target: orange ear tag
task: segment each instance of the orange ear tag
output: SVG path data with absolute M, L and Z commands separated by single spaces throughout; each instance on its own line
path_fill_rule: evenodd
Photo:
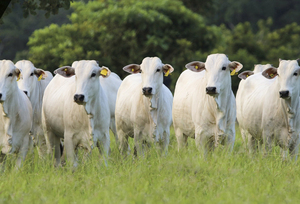
M 165 74 L 166 78 L 169 74 L 169 68 Z
M 39 82 L 42 78 L 44 76 L 41 74 L 38 79 Z
M 106 76 L 108 72 L 106 69 L 102 69 L 100 73 L 101 75 Z
M 236 72 L 235 69 L 230 73 L 231 76 L 235 75 Z

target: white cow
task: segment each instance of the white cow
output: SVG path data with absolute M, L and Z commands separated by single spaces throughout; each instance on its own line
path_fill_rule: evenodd
M 0 109 L 1 113 L 0 120 L 0 145 L 2 149 L 2 154 L 6 154 L 19 153 L 17 162 L 17 166 L 21 165 L 22 160 L 24 160 L 28 151 L 30 140 L 31 139 L 29 133 L 31 128 L 32 122 L 32 108 L 29 100 L 27 96 L 18 87 L 16 79 L 20 74 L 20 70 L 16 68 L 12 61 L 8 60 L 0 60 Z
M 28 97 L 31 103 L 33 112 L 33 120 L 32 124 L 31 133 L 34 137 L 34 142 L 39 148 L 38 149 L 41 156 L 46 149 L 46 142 L 42 126 L 41 114 L 42 108 L 42 102 L 45 88 L 49 83 L 53 77 L 53 76 L 49 71 L 45 71 L 41 69 L 35 68 L 31 61 L 25 60 L 21 60 L 14 65 L 22 72 L 18 81 L 18 86 Z
M 126 77 L 123 81 L 118 91 L 115 114 L 116 116 L 116 123 L 120 144 L 120 150 L 123 154 L 128 147 L 128 137 L 134 137 L 135 147 L 136 152 L 140 155 L 143 153 L 143 146 L 146 142 L 147 144 L 159 142 L 161 150 L 167 152 L 169 142 L 170 130 L 170 126 L 172 122 L 172 103 L 173 97 L 171 92 L 163 83 L 163 74 L 167 75 L 174 70 L 172 66 L 168 64 L 163 64 L 159 58 L 155 57 L 146 57 L 143 60 L 141 65 L 135 64 L 131 64 L 124 67 L 123 70 L 133 74 Z
M 235 98 L 231 88 L 231 83 L 230 70 L 233 74 L 238 71 L 243 67 L 241 63 L 234 61 L 231 63 L 225 54 L 210 54 L 207 58 L 205 63 L 197 61 L 191 62 L 186 65 L 187 70 L 185 70 L 179 77 L 175 89 L 173 105 L 173 124 L 178 143 L 178 150 L 187 145 L 187 140 L 188 136 L 195 138 L 197 148 L 202 148 L 206 154 L 208 149 L 211 149 L 221 143 L 227 144 L 230 149 L 233 147 L 235 139 L 235 131 L 236 109 Z
M 117 94 L 119 88 L 122 82 L 122 81 L 118 75 L 112 72 L 111 71 L 109 77 L 99 77 L 100 82 L 101 86 L 105 93 L 108 98 L 109 107 L 111 119 L 110 120 L 110 128 L 114 134 L 117 145 L 118 145 L 118 137 L 116 129 L 115 118 L 115 109 Z M 75 61 L 72 63 L 72 67 L 76 67 L 79 61 Z
M 272 65 L 270 64 L 263 65 L 261 64 L 256 64 L 253 71 L 249 71 L 249 70 L 243 72 L 238 75 L 238 76 L 240 79 L 245 79 L 250 76 L 256 74 L 261 75 L 263 71 L 267 69 L 272 67 Z M 249 135 L 249 133 L 244 129 L 240 127 L 241 134 L 245 145 L 246 145 L 248 139 L 250 139 L 249 137 L 247 140 L 247 135 Z M 239 82 L 239 89 L 241 90 L 245 83 L 245 81 L 243 80 Z M 240 96 L 241 95 L 240 93 L 242 92 L 237 92 L 236 101 L 241 100 L 242 100 Z M 241 112 L 237 111 L 237 118 L 241 118 Z M 256 86 L 259 88 L 260 87 L 260 83 L 255 83 L 257 84 L 253 84 L 253 86 Z M 241 110 L 241 107 L 237 107 L 237 110 Z M 237 105 L 241 106 L 244 104 L 239 103 Z M 255 87 L 251 87 L 253 88 Z
M 300 72 L 300 68 L 296 60 L 280 60 L 278 69 L 274 68 L 267 69 L 260 74 L 255 74 L 241 81 L 239 87 L 237 94 L 237 118 L 241 129 L 248 133 L 248 145 L 251 151 L 257 144 L 260 140 L 264 145 L 267 152 L 269 151 L 274 143 L 278 144 L 283 150 L 283 157 L 285 158 L 288 152 L 297 159 L 300 129 L 300 105 L 299 100 L 300 86 L 299 88 L 300 80 L 299 76 Z
M 82 146 L 88 151 L 92 150 L 89 142 L 92 137 L 95 146 L 99 147 L 103 147 L 105 155 L 104 158 L 108 154 L 110 142 L 109 132 L 110 118 L 110 111 L 107 97 L 101 86 L 99 76 L 108 77 L 111 71 L 105 67 L 100 67 L 95 60 L 82 60 L 77 63 L 75 67 L 64 67 L 60 68 L 55 71 L 56 75 L 46 88 L 43 101 L 42 115 L 43 125 L 49 149 L 55 148 L 56 165 L 60 165 L 60 138 L 64 138 L 64 151 L 69 161 L 75 166 L 77 165 L 75 158 L 75 150 L 78 146 Z

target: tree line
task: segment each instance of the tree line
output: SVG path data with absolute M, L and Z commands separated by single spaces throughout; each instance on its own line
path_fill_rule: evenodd
M 277 67 L 279 58 L 288 59 L 295 59 L 299 57 L 300 51 L 300 39 L 299 12 L 296 12 L 299 6 L 299 1 L 256 0 L 252 1 L 214 0 L 199 1 L 193 0 L 147 0 L 143 1 L 125 0 L 100 0 L 96 1 L 79 1 L 71 4 L 71 11 L 60 10 L 59 15 L 69 12 L 68 19 L 61 17 L 55 23 L 34 31 L 29 37 L 23 46 L 15 55 L 7 45 L 0 44 L 0 54 L 5 57 L 4 49 L 11 53 L 9 57 L 15 60 L 23 58 L 29 59 L 38 67 L 52 71 L 60 66 L 69 65 L 75 60 L 86 59 L 94 59 L 99 61 L 101 65 L 105 65 L 122 77 L 126 75 L 122 70 L 123 66 L 132 63 L 140 63 L 145 56 L 159 56 L 164 63 L 172 64 L 175 70 L 171 77 L 166 79 L 166 83 L 173 90 L 177 78 L 184 69 L 185 64 L 193 60 L 205 61 L 207 55 L 213 53 L 224 53 L 228 55 L 229 59 L 241 62 L 244 66 L 244 70 L 253 68 L 254 64 L 265 63 L 270 63 Z M 13 38 L 3 42 L 13 44 L 18 35 L 14 29 L 8 29 L 14 22 L 6 24 L 4 19 L 5 32 L 0 32 L 0 39 Z M 233 89 L 236 90 L 239 79 L 233 75 Z M 22 15 L 22 8 L 18 12 Z M 55 19 L 57 15 L 49 17 Z M 10 31 L 14 37 L 9 36 Z

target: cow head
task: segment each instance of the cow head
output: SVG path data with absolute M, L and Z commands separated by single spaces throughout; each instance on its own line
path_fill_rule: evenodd
M 174 71 L 174 69 L 171 65 L 167 64 L 163 64 L 161 60 L 157 57 L 148 57 L 144 58 L 141 65 L 133 64 L 128 65 L 123 68 L 124 71 L 134 74 L 141 73 L 142 81 L 142 94 L 149 97 L 156 94 L 162 85 L 163 83 L 163 75 L 167 76 Z
M 268 79 L 274 79 L 278 75 L 277 79 L 279 84 L 279 94 L 280 98 L 286 99 L 290 99 L 292 96 L 297 97 L 299 97 L 299 85 L 300 81 L 299 80 L 300 68 L 298 64 L 297 60 L 281 60 L 280 58 L 280 61 L 278 69 L 274 68 L 270 68 L 263 71 L 262 75 Z
M 254 74 L 260 73 L 269 68 L 272 68 L 272 65 L 270 64 L 263 65 L 261 64 L 257 64 L 254 66 L 254 70 L 252 71 L 245 71 L 239 74 L 238 76 L 239 78 L 244 80 L 248 78 L 250 76 Z
M 194 61 L 187 64 L 186 63 L 186 68 L 192 71 L 196 72 L 200 72 L 204 70 L 206 71 L 206 82 L 207 80 L 206 89 L 206 93 L 213 96 L 217 96 L 222 90 L 226 88 L 231 87 L 231 82 L 230 73 L 233 75 L 239 71 L 244 66 L 240 63 L 235 61 L 231 62 L 229 60 L 225 54 L 212 54 L 207 57 L 207 59 L 205 63 L 198 61 Z
M 20 70 L 17 68 L 15 66 L 12 61 L 8 60 L 0 60 L 0 102 L 4 102 L 6 100 L 7 96 L 7 95 L 11 95 L 14 92 L 18 90 L 16 79 L 17 76 L 18 78 L 20 74 Z
M 78 103 L 79 104 L 84 104 L 88 102 L 90 98 L 94 96 L 95 92 L 99 91 L 100 81 L 99 82 L 99 77 L 101 76 L 105 78 L 109 76 L 111 72 L 107 67 L 99 67 L 98 63 L 96 61 L 92 60 L 80 60 L 82 61 L 77 61 L 73 62 L 72 66 L 67 66 L 59 68 L 53 72 L 56 74 L 60 74 L 61 76 L 68 77 L 66 78 L 71 77 L 75 75 L 76 91 L 74 95 L 74 102 Z
M 18 61 L 15 65 L 21 72 L 20 77 L 17 79 L 18 83 L 18 87 L 29 97 L 34 89 L 35 89 L 37 85 L 37 81 L 44 80 L 47 76 L 47 75 L 44 70 L 36 68 L 34 66 L 30 61 L 26 60 L 20 60 L 22 61 Z

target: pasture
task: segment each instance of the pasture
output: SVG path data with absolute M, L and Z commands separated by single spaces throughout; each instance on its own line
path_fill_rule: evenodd
M 270 155 L 265 157 L 260 154 L 250 156 L 244 148 L 238 127 L 234 151 L 230 155 L 219 147 L 206 160 L 195 147 L 194 140 L 190 139 L 188 148 L 181 153 L 177 153 L 177 144 L 173 129 L 171 132 L 168 156 L 160 156 L 155 148 L 151 148 L 144 157 L 134 158 L 130 156 L 125 159 L 121 159 L 112 134 L 111 137 L 111 153 L 107 168 L 99 157 L 98 149 L 94 149 L 92 155 L 86 160 L 79 159 L 79 165 L 76 170 L 68 167 L 55 168 L 51 159 L 40 160 L 36 148 L 31 154 L 29 153 L 21 168 L 16 170 L 13 156 L 8 157 L 5 166 L 5 170 L 0 173 L 0 203 L 293 203 L 300 203 L 300 168 L 298 162 L 282 161 L 279 148 L 274 148 Z M 133 142 L 131 138 L 131 146 L 133 149 Z

